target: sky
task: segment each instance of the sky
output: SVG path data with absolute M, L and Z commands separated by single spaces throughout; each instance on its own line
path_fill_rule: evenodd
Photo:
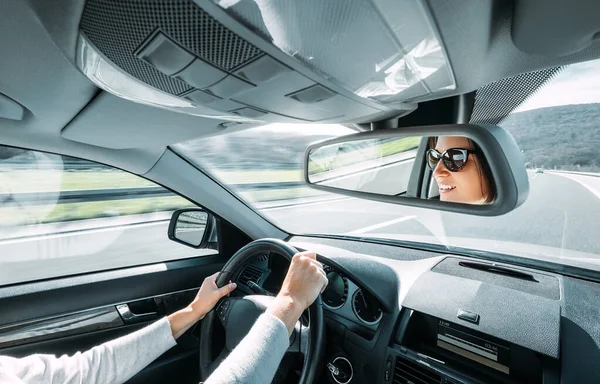
M 567 67 L 548 83 L 534 94 L 513 112 L 518 112 L 547 107 L 574 104 L 600 103 L 600 59 L 576 64 Z

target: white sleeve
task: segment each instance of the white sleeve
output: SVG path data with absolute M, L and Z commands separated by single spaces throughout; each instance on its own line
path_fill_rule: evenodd
M 64 355 L 60 357 L 37 354 L 21 358 L 16 358 L 0 356 L 0 378 L 11 377 L 20 380 L 25 383 L 58 383 L 73 384 L 78 383 L 95 384 L 122 383 L 129 379 L 162 354 L 176 344 L 166 317 L 138 331 L 95 347 L 83 353 L 78 352 L 72 356 Z
M 240 343 L 212 374 L 204 384 L 263 384 L 271 382 L 282 359 L 289 346 L 289 337 L 287 328 L 280 319 L 270 314 L 262 314 L 257 320 L 250 331 Z

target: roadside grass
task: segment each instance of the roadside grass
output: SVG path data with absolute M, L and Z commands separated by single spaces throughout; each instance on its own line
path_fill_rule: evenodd
M 92 169 L 88 170 L 70 170 L 66 171 L 58 170 L 23 170 L 0 173 L 0 184 L 9 185 L 11 193 L 32 192 L 46 192 L 63 190 L 86 190 L 118 188 L 131 188 L 157 186 L 156 184 L 141 177 L 118 170 L 105 170 Z M 302 171 L 297 169 L 286 170 L 286 169 L 267 170 L 236 170 L 215 172 L 216 177 L 226 184 L 260 183 L 267 182 L 279 182 L 298 181 L 302 180 Z
M 95 202 L 84 202 L 61 204 L 31 205 L 22 205 L 6 202 L 0 205 L 0 226 L 37 224 L 120 216 L 158 212 L 171 211 L 182 208 L 193 207 L 192 203 L 181 197 L 171 196 Z M 152 182 L 135 175 L 117 169 L 95 169 L 85 170 L 58 170 L 54 169 L 16 170 L 9 172 L 0 172 L 0 193 L 15 194 L 29 192 L 52 192 L 70 190 L 91 190 L 121 188 L 153 187 L 157 185 Z M 216 172 L 216 177 L 226 184 L 285 182 L 302 181 L 302 171 L 298 169 L 230 170 Z M 256 203 L 316 196 L 323 193 L 306 187 L 288 189 L 237 190 L 238 195 L 250 203 Z
M 177 209 L 194 207 L 195 205 L 182 197 L 175 195 L 153 198 L 146 198 L 93 202 L 83 202 L 62 204 L 26 205 L 5 204 L 0 207 L 0 226 L 7 226 L 28 225 L 90 219 L 121 216 L 159 212 L 173 211 Z M 237 191 L 238 195 L 250 203 L 255 203 L 302 198 L 321 195 L 323 192 L 304 187 L 287 189 L 273 189 L 249 191 Z

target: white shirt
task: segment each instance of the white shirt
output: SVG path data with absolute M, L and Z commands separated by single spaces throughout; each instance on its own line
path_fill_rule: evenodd
M 37 354 L 21 358 L 0 356 L 0 384 L 48 383 L 73 384 L 95 384 L 122 383 L 128 380 L 158 357 L 176 344 L 166 317 L 138 331 L 95 347 L 83 353 L 79 352 L 71 356 L 58 356 Z M 248 334 L 207 380 L 205 384 L 236 383 L 270 383 L 289 344 L 288 331 L 281 320 L 269 314 L 262 314 Z

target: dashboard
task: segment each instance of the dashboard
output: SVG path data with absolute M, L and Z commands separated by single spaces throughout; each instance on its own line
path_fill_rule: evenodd
M 326 316 L 343 321 L 351 322 L 351 328 L 358 332 L 363 328 L 363 334 L 375 331 L 383 316 L 383 309 L 380 302 L 367 290 L 358 285 L 354 280 L 350 278 L 338 267 L 324 263 L 324 267 L 329 283 L 322 295 L 323 304 Z M 237 279 L 242 291 L 248 294 L 257 293 L 248 285 L 249 281 L 258 285 L 270 294 L 276 294 L 279 290 L 287 272 L 288 265 L 284 258 L 268 254 L 256 255 L 254 261 L 246 266 Z
M 484 260 L 449 254 L 341 239 L 294 237 L 288 241 L 298 249 L 315 251 L 325 266 L 330 282 L 329 291 L 323 294 L 327 329 L 326 351 L 326 367 L 342 357 L 353 367 L 350 383 L 438 383 L 442 384 L 477 383 L 577 383 L 600 382 L 600 287 L 596 282 L 580 279 L 551 268 L 535 268 L 509 260 Z M 323 383 L 346 384 L 334 379 L 331 371 L 323 375 Z M 360 293 L 368 293 L 364 301 Z
M 316 251 L 330 282 L 322 296 L 327 330 L 325 372 L 322 383 L 348 384 L 368 382 L 397 384 L 522 383 L 577 383 L 600 382 L 600 284 L 559 273 L 548 268 L 538 269 L 505 261 L 501 262 L 385 245 L 335 239 L 295 237 L 288 242 L 298 249 Z M 238 287 L 249 279 L 258 282 L 264 290 L 277 293 L 289 266 L 284 258 L 261 255 L 239 276 Z M 338 368 L 351 372 L 338 381 L 333 374 Z

